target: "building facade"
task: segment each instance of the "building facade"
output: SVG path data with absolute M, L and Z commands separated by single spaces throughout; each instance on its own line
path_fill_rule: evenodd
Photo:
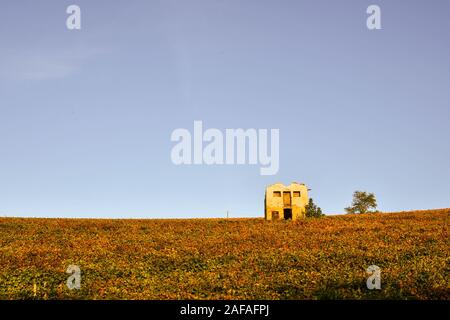
M 268 186 L 265 193 L 265 220 L 297 220 L 305 217 L 306 206 L 308 203 L 308 190 L 305 184 L 301 184 L 294 182 L 288 186 L 278 183 Z

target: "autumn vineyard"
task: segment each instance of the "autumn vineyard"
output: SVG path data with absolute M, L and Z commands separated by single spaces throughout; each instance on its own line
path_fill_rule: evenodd
M 449 240 L 447 226 L 450 209 L 391 213 L 337 215 L 291 222 L 285 221 L 268 222 L 261 219 L 116 220 L 0 218 L 0 299 L 446 299 L 450 299 L 450 281 Z M 81 266 L 81 286 L 79 290 L 69 290 L 66 284 L 67 277 L 66 268 L 72 264 Z M 368 290 L 366 284 L 367 275 L 366 270 L 369 265 L 377 265 L 381 270 L 381 290 Z

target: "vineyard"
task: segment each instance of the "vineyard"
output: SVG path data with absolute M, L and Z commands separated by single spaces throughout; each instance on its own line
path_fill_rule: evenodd
M 340 215 L 292 222 L 286 221 L 267 222 L 262 219 L 204 219 L 148 220 L 53 219 L 0 218 L 0 299 L 446 299 L 450 299 L 450 265 L 447 223 L 450 209 L 356 215 Z M 369 290 L 365 284 L 369 274 L 365 271 L 372 264 L 381 269 L 381 290 Z M 81 289 L 69 289 L 66 283 L 69 275 L 66 271 L 69 265 L 79 266 L 81 273 Z

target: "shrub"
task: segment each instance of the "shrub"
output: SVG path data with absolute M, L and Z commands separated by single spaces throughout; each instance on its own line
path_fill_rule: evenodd
M 324 216 L 320 207 L 317 206 L 314 202 L 312 198 L 309 198 L 309 201 L 307 205 L 306 206 L 306 217 L 320 218 L 320 217 Z

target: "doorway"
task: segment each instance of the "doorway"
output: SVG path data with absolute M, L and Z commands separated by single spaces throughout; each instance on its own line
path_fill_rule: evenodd
M 291 220 L 292 218 L 292 209 L 288 208 L 285 208 L 284 211 L 284 219 L 287 220 Z

